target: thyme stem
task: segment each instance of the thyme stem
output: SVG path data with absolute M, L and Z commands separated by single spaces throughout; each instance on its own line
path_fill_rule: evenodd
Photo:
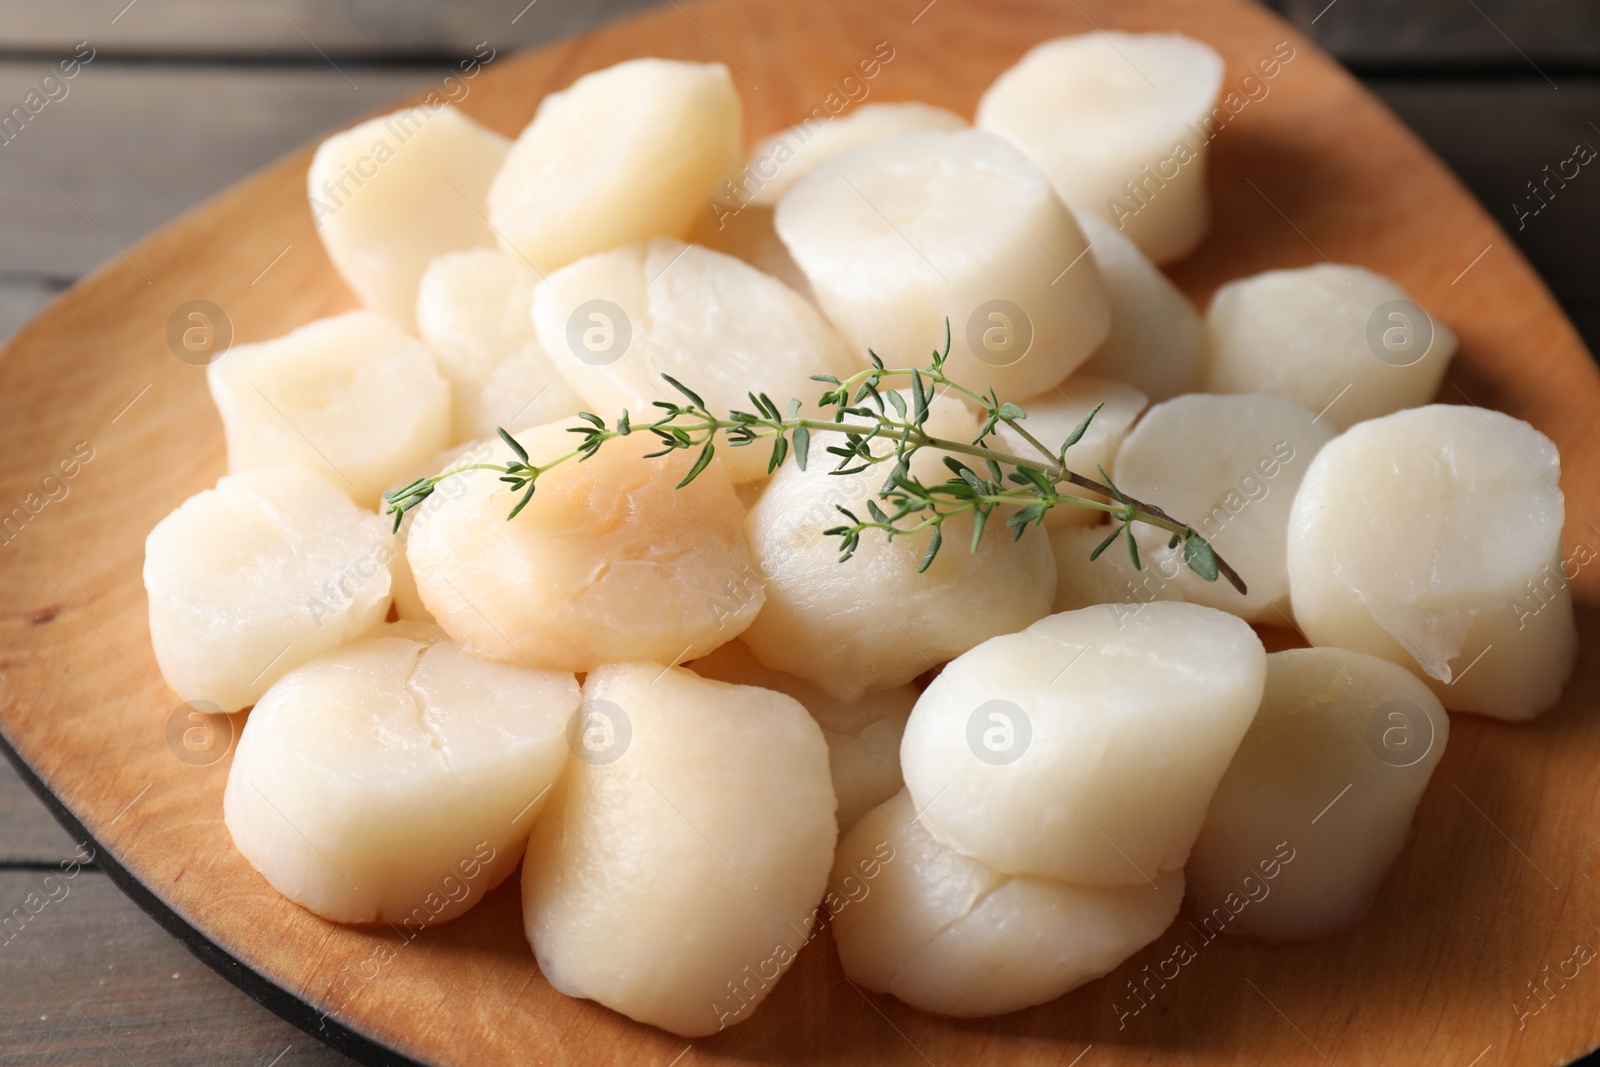
M 787 415 L 764 393 L 747 394 L 756 412 L 730 411 L 725 418 L 712 413 L 697 393 L 671 377 L 662 375 L 689 403 L 654 402 L 666 413 L 654 422 L 635 427 L 626 412 L 611 426 L 594 413 L 578 413 L 583 423 L 567 428 L 582 437 L 577 447 L 538 465 L 504 428 L 498 432 L 517 459 L 507 464 L 478 463 L 452 468 L 383 495 L 397 531 L 406 512 L 421 504 L 441 481 L 471 470 L 494 470 L 521 497 L 507 518 L 513 518 L 532 499 L 539 475 L 570 460 L 590 458 L 609 440 L 642 432 L 653 434 L 662 448 L 650 456 L 699 448 L 699 455 L 679 485 L 687 485 L 709 465 L 719 441 L 728 448 L 771 442 L 770 473 L 792 454 L 798 467 L 807 468 L 813 432 L 829 435 L 825 451 L 841 458 L 830 474 L 849 475 L 892 461 L 893 473 L 878 494 L 866 502 L 867 520 L 838 507 L 850 523 L 825 531 L 841 540 L 841 561 L 851 557 L 866 530 L 882 531 L 888 539 L 934 530 L 922 567 L 930 565 L 939 549 L 943 523 L 961 514 L 974 515 L 971 549 L 975 552 L 990 514 L 1004 508 L 1016 539 L 1054 507 L 1067 506 L 1102 511 L 1119 524 L 1091 556 L 1092 560 L 1123 535 L 1135 568 L 1142 568 L 1131 527 L 1135 521 L 1170 533 L 1169 547 L 1183 546 L 1186 565 L 1210 582 L 1221 575 L 1243 595 L 1244 581 L 1195 530 L 1158 507 L 1122 493 L 1101 470 L 1101 481 L 1071 470 L 1066 452 L 1082 438 L 1099 407 L 1089 413 L 1055 452 L 1020 424 L 1027 413 L 1018 405 L 976 392 L 944 376 L 950 341 L 947 323 L 946 346 L 923 368 L 888 368 L 871 352 L 872 367 L 843 379 L 818 375 L 829 386 L 816 407 L 833 409 L 832 419 L 800 415 L 801 402 L 790 399 Z M 958 394 L 986 414 L 982 430 L 971 442 L 936 436 L 923 429 L 931 407 L 930 385 Z M 909 459 L 924 448 L 939 452 L 954 477 L 931 486 L 912 475 Z M 991 447 L 989 442 L 1002 424 L 1043 456 L 1038 460 Z M 887 382 L 909 381 L 910 402 L 899 392 L 879 389 Z M 1105 498 L 1101 500 L 1058 490 L 1066 484 Z M 955 457 L 978 459 L 987 477 Z

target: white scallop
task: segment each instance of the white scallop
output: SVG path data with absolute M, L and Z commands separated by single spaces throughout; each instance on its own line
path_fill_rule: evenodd
M 1122 231 L 1092 211 L 1073 212 L 1091 245 L 1092 253 L 1108 293 L 1111 307 L 1111 333 L 1078 372 L 1124 381 L 1145 393 L 1151 402 L 1161 402 L 1175 396 L 1201 390 L 1207 367 L 1205 322 L 1188 299 Z
M 687 666 L 700 676 L 740 685 L 758 686 L 782 692 L 800 702 L 821 726 L 828 745 L 831 781 L 838 801 L 837 819 L 841 832 L 847 831 L 860 817 L 901 790 L 903 783 L 899 763 L 899 748 L 905 725 L 920 691 L 909 685 L 865 694 L 855 701 L 843 701 L 798 678 L 764 667 L 744 643 L 736 639 Z
M 1119 605 L 1117 612 L 1131 612 L 1153 600 L 1181 601 L 1185 599 L 1179 576 L 1187 568 L 1180 553 L 1161 553 L 1151 560 L 1141 556 L 1142 568 L 1135 568 L 1122 538 L 1091 559 L 1093 554 L 1114 529 L 1109 523 L 1094 527 L 1066 526 L 1049 529 L 1049 537 L 1056 565 L 1057 582 L 1052 614 L 1101 604 Z
M 278 339 L 234 347 L 207 367 L 209 390 L 222 418 L 231 473 L 299 463 L 319 471 L 364 506 L 378 508 L 381 494 L 399 473 L 445 448 L 449 438 L 449 389 L 426 348 L 384 316 L 368 311 L 357 311 L 311 322 Z
M 149 602 L 151 637 L 158 663 L 169 686 L 186 700 L 209 701 L 228 713 L 253 704 L 282 673 L 380 623 L 390 603 L 390 561 L 398 550 L 384 520 L 356 506 L 337 488 L 306 467 L 286 467 L 223 477 L 214 488 L 195 495 L 157 524 L 146 540 L 143 578 Z
M 1036 461 L 1044 459 L 1041 444 L 1054 456 L 1083 420 L 1094 413 L 1085 434 L 1067 452 L 1066 460 L 1071 471 L 1100 482 L 1102 469 L 1112 471 L 1121 444 L 1148 402 L 1143 392 L 1120 381 L 1075 374 L 1045 392 L 1017 402 L 1027 413 L 1021 427 L 1039 443 L 1031 443 L 1010 427 L 1001 423 L 997 432 L 1003 448 L 1013 454 Z M 1052 508 L 1045 514 L 1046 527 L 1094 525 L 1105 520 L 1103 511 L 1066 505 Z M 1107 502 L 1104 496 L 1064 484 L 1057 489 L 1064 494 Z
M 389 564 L 392 577 L 391 590 L 395 611 L 400 620 L 428 623 L 436 623 L 423 602 L 404 547 L 415 522 L 405 522 L 394 533 L 399 549 Z M 495 441 L 479 440 L 451 447 L 408 469 L 391 483 L 390 490 L 399 490 L 420 478 L 432 476 L 449 469 L 489 460 L 493 454 Z M 414 518 L 417 511 L 433 511 L 463 496 L 469 486 L 463 481 L 451 478 L 439 483 L 432 494 L 414 511 L 407 513 Z M 394 516 L 385 509 L 384 516 L 392 525 Z
M 495 436 L 496 428 L 533 425 L 570 417 L 582 409 L 583 404 L 558 373 L 538 341 L 530 319 L 533 291 L 540 279 L 534 269 L 514 255 L 495 249 L 475 249 L 446 255 L 431 262 L 421 279 L 416 312 L 419 335 L 433 352 L 442 375 L 450 382 L 452 403 L 452 440 L 457 443 Z
M 946 319 L 951 330 L 950 377 L 980 391 L 992 385 L 1006 400 L 1038 394 L 1074 371 L 1108 335 L 1110 312 L 1106 292 L 1081 230 L 1039 169 L 1002 139 L 978 130 L 912 132 L 865 145 L 817 167 L 784 196 L 775 212 L 778 233 L 810 281 L 820 306 L 858 351 L 870 348 L 890 364 L 922 366 L 945 341 Z
M 419 279 L 430 260 L 453 250 L 493 246 L 495 238 L 486 217 L 489 183 L 506 159 L 511 143 L 507 138 L 472 121 L 452 106 L 407 108 L 363 123 L 323 141 L 313 159 L 307 179 L 310 208 L 324 247 L 337 270 L 366 305 L 411 329 Z
M 1157 263 L 1182 258 L 1202 240 L 1210 222 L 1205 182 L 1208 134 L 1203 127 L 1215 104 L 1224 71 L 1222 58 L 1208 45 L 1183 35 L 1097 31 L 1042 42 L 996 79 L 978 103 L 976 124 L 1013 142 L 1048 174 L 1061 198 L 1075 208 L 1098 213 L 1117 225 Z
M 1575 662 L 1578 646 L 1569 582 L 1579 557 L 1562 557 L 1564 507 L 1557 447 L 1531 425 L 1503 413 L 1462 406 L 1432 405 L 1360 423 L 1327 446 L 1310 466 L 1290 516 L 1287 563 L 1296 620 L 1313 645 L 1335 645 L 1376 655 L 1410 668 L 1432 687 L 1447 708 L 1514 720 L 1530 718 L 1556 703 Z
M 1182 869 L 1160 873 L 1152 885 L 1099 888 L 1035 877 L 1007 875 L 943 845 L 919 823 L 909 795 L 903 792 L 865 816 L 840 842 L 826 902 L 835 915 L 832 932 L 847 977 L 864 988 L 890 993 L 918 1009 L 948 1016 L 978 1017 L 1002 1014 L 1049 1001 L 1108 972 L 1164 931 L 1176 916 L 1185 890 Z
M 1300 269 L 1268 271 L 1223 285 L 1213 297 L 1207 313 L 1208 361 L 1205 390 L 1217 393 L 1266 393 L 1283 397 L 1314 411 L 1338 429 L 1432 400 L 1458 344 L 1454 334 L 1388 278 L 1357 266 L 1321 264 Z
M 1132 613 L 1101 605 L 1047 617 L 1019 633 L 993 638 L 947 665 L 918 699 L 901 746 L 902 771 L 923 823 L 940 841 L 999 870 L 1101 886 L 1137 886 L 1184 864 L 1209 800 L 1261 701 L 1266 656 L 1256 633 L 1235 616 L 1189 603 L 1153 602 Z
M 236 846 L 277 891 L 324 918 L 347 923 L 381 922 L 425 926 L 461 915 L 514 870 L 539 810 L 567 761 L 567 722 L 579 705 L 579 687 L 571 674 L 544 673 L 478 659 L 448 641 L 434 628 L 400 623 L 302 665 L 280 678 L 254 708 L 237 745 L 224 796 L 224 817 Z
M 1118 487 L 1131 497 L 1153 503 L 1197 530 L 1244 579 L 1249 591 L 1242 595 L 1225 580 L 1207 581 L 1184 566 L 1174 566 L 1168 558 L 1183 556 L 1183 547 L 1168 549 L 1169 533 L 1144 523 L 1133 527 L 1143 558 L 1164 573 L 1173 572 L 1186 600 L 1232 612 L 1252 622 L 1291 627 L 1286 551 L 1289 513 L 1298 488 L 1316 454 L 1336 433 L 1309 411 L 1276 396 L 1189 394 L 1154 406 L 1123 441 L 1113 469 Z
M 809 282 L 776 232 L 774 210 L 771 206 L 748 204 L 736 213 L 702 215 L 687 239 L 692 244 L 736 258 L 783 283 L 795 292 L 813 303 L 815 299 Z
M 515 664 L 581 672 L 631 656 L 650 657 L 664 663 L 694 659 L 738 635 L 761 608 L 763 593 L 754 575 L 742 528 L 743 510 L 720 463 L 714 462 L 685 488 L 676 488 L 696 458 L 683 450 L 654 460 L 643 457 L 659 448 L 655 436 L 640 432 L 606 442 L 592 459 L 557 464 L 539 476 L 535 495 L 514 521 L 506 519 L 519 497 L 491 470 L 468 471 L 440 484 L 461 494 L 443 505 L 415 512 L 405 548 L 423 603 L 453 639 L 479 654 Z M 578 439 L 562 423 L 516 433 L 534 464 L 547 465 L 573 448 Z M 496 441 L 486 462 L 503 465 L 514 458 L 507 445 Z M 737 599 L 727 600 L 730 586 L 745 590 Z
M 544 97 L 533 120 L 518 137 L 489 192 L 489 216 L 504 248 L 519 254 L 545 273 L 588 255 L 658 235 L 684 237 L 723 181 L 737 168 L 741 153 L 741 105 L 726 66 L 647 58 L 628 61 L 582 76 L 566 89 Z
M 867 366 L 864 356 L 858 359 L 810 303 L 779 282 L 735 258 L 668 238 L 658 238 L 587 257 L 552 274 L 535 292 L 532 313 L 538 335 L 558 371 L 593 411 L 610 420 L 626 409 L 641 423 L 661 416 L 653 402 L 685 399 L 661 379 L 667 373 L 696 391 L 714 413 L 753 409 L 748 393 L 765 392 L 785 411 L 789 398 L 800 398 L 809 409 L 827 387 L 810 379 L 823 373 L 841 378 Z M 722 456 L 747 479 L 765 478 L 770 447 L 722 448 Z
M 748 1019 L 810 937 L 837 838 L 825 746 L 819 728 L 794 699 L 772 691 L 705 680 L 684 669 L 637 663 L 605 666 L 587 675 L 583 692 L 585 721 L 610 730 L 603 745 L 583 748 L 535 829 L 525 859 L 522 884 L 525 928 L 544 976 L 563 993 L 595 1000 L 632 1018 L 693 1039 Z
M 833 433 L 812 434 L 807 471 L 791 461 L 777 471 L 745 521 L 755 568 L 765 582 L 766 602 L 744 639 L 763 664 L 804 679 L 843 700 L 856 700 L 863 692 L 896 687 L 996 634 L 1020 629 L 1047 613 L 1054 584 L 1053 563 L 1046 538 L 1036 528 L 1014 541 L 997 514 L 975 553 L 969 550 L 972 528 L 969 518 L 947 520 L 941 550 L 926 571 L 918 572 L 931 541 L 928 531 L 888 540 L 878 531 L 866 531 L 852 560 L 840 562 L 839 540 L 823 532 L 845 521 L 836 508 L 845 507 L 864 517 L 866 500 L 876 497 L 889 473 L 886 464 L 845 476 L 832 475 L 838 458 L 823 451 L 838 439 Z M 935 437 L 966 442 L 976 435 L 979 422 L 959 401 L 946 397 L 936 399 L 923 429 Z M 935 484 L 951 477 L 937 453 L 924 449 L 914 459 L 913 474 Z
M 749 154 L 739 185 L 749 189 L 748 199 L 755 204 L 772 207 L 793 185 L 817 166 L 858 147 L 905 133 L 923 130 L 959 130 L 969 126 L 965 119 L 949 110 L 918 102 L 864 103 L 847 114 L 821 123 L 812 116 L 758 143 Z
M 1391 662 L 1346 649 L 1293 649 L 1268 655 L 1266 687 L 1259 711 L 1216 791 L 1186 867 L 1190 894 L 1208 935 L 1215 930 L 1278 942 L 1327 936 L 1352 926 L 1368 911 L 1403 843 L 1420 798 L 1447 745 L 1450 721 L 1438 699 L 1411 673 Z M 1292 859 L 1279 865 L 1281 849 Z

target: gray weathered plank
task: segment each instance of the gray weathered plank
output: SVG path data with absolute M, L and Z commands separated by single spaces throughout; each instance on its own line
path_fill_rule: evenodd
M 70 1064 L 170 1067 L 175 1064 L 236 1065 L 254 1067 L 331 1067 L 352 1062 L 269 1013 L 198 961 L 116 889 L 102 872 L 81 869 L 70 880 L 57 871 L 0 871 L 0 905 L 8 915 L 31 899 L 38 912 L 0 937 L 0 1067 L 63 1067 Z
M 1587 0 L 1395 0 L 1273 0 L 1269 3 L 1347 64 L 1407 67 L 1544 66 L 1562 67 L 1600 62 L 1600 7 Z
M 65 99 L 49 105 L 9 144 L 0 145 L 0 272 L 73 278 L 250 170 L 344 122 L 433 82 L 433 69 L 346 68 L 357 88 L 332 69 L 143 67 L 99 60 L 82 71 Z M 1600 139 L 1590 120 L 1600 114 L 1600 80 L 1568 78 L 1559 93 L 1535 77 L 1511 81 L 1372 79 L 1372 86 L 1447 159 L 1523 246 L 1560 296 L 1571 299 L 1600 297 L 1600 270 L 1575 233 L 1600 234 L 1600 181 L 1586 171 L 1548 209 L 1520 230 L 1510 205 L 1544 166 L 1566 158 L 1579 138 Z M 36 78 L 34 64 L 0 62 L 0 101 L 20 97 Z
M 72 858 L 75 854 L 74 842 L 26 786 L 8 761 L 0 758 L 0 868 L 12 863 L 51 864 Z
M 336 4 L 318 0 L 125 0 L 9 0 L 0 30 L 0 50 L 26 50 L 48 53 L 68 52 L 76 42 L 87 40 L 103 51 L 119 54 L 195 55 L 200 54 L 299 56 L 318 61 L 322 54 L 380 56 L 400 54 L 468 55 L 480 40 L 513 50 L 574 34 L 624 13 L 663 2 L 659 0 L 530 0 L 350 0 Z
M 355 0 L 337 5 L 303 0 L 89 0 L 64 5 L 56 0 L 11 0 L 0 33 L 0 50 L 64 53 L 83 39 L 112 54 L 179 55 L 215 54 L 296 56 L 317 62 L 323 53 L 339 56 L 450 55 L 467 53 L 483 39 L 510 48 L 526 47 L 577 32 L 607 18 L 661 2 L 657 0 L 457 0 L 447 4 L 423 0 Z M 1357 64 L 1515 64 L 1524 54 L 1535 63 L 1562 65 L 1600 62 L 1600 10 L 1586 0 L 1311 0 L 1270 0 L 1270 5 L 1307 30 L 1344 61 Z
M 179 68 L 117 64 L 102 57 L 81 70 L 64 98 L 45 105 L 9 143 L 0 144 L 0 273 L 74 278 L 122 250 L 159 225 L 264 164 L 324 132 L 432 84 L 439 77 L 434 69 L 344 69 L 350 80 L 332 69 L 191 67 Z M 0 62 L 0 101 L 21 101 L 43 69 L 39 63 Z

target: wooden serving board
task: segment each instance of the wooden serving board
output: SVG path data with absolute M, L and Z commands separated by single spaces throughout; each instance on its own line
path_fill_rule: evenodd
M 1600 1044 L 1600 966 L 1588 965 L 1535 999 L 1530 987 L 1600 940 L 1600 894 L 1591 878 L 1600 816 L 1600 668 L 1594 656 L 1600 567 L 1583 567 L 1574 582 L 1584 654 L 1561 707 L 1518 727 L 1460 715 L 1403 853 L 1369 918 L 1344 937 L 1284 948 L 1198 939 L 1185 919 L 1111 975 L 1050 1004 L 995 1020 L 955 1021 L 927 1016 L 847 983 L 824 932 L 749 1023 L 690 1044 L 551 990 L 522 936 L 514 881 L 462 919 L 404 942 L 393 930 L 334 927 L 278 897 L 233 848 L 220 817 L 228 758 L 201 767 L 174 757 L 167 728 L 178 699 L 162 683 L 150 647 L 140 573 L 145 533 L 174 506 L 224 473 L 224 444 L 200 369 L 173 357 L 167 320 L 185 302 L 202 298 L 225 308 L 237 342 L 264 339 L 353 304 L 320 250 L 303 197 L 308 148 L 241 183 L 113 260 L 49 307 L 0 354 L 0 516 L 23 514 L 0 538 L 0 730 L 15 759 L 71 830 L 89 836 L 118 883 L 204 959 L 289 1020 L 370 1062 L 553 1064 L 603 1063 L 1054 1064 L 1558 1064 Z M 748 138 L 772 132 L 826 99 L 884 41 L 894 54 L 867 83 L 870 100 L 922 99 L 970 115 L 981 90 L 1037 40 L 1098 27 L 1177 30 L 1212 42 L 1228 60 L 1227 92 L 1282 40 L 1297 54 L 1214 140 L 1212 238 L 1174 274 L 1197 303 L 1229 277 L 1334 259 L 1390 274 L 1458 332 L 1463 344 L 1441 399 L 1498 408 L 1530 421 L 1559 444 L 1566 467 L 1567 549 L 1600 544 L 1600 378 L 1576 334 L 1514 247 L 1448 172 L 1357 83 L 1291 29 L 1246 0 L 1007 0 L 979 5 L 972 0 L 710 0 L 672 5 L 528 55 L 498 57 L 473 83 L 464 110 L 509 135 L 525 125 L 541 96 L 587 71 L 643 54 L 730 62 L 745 100 Z M 1197 952 L 1142 1013 L 1117 1026 L 1126 981 L 1169 956 L 1181 940 Z

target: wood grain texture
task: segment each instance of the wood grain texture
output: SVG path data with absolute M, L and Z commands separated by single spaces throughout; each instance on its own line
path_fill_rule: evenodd
M 304 142 L 312 131 L 334 127 L 438 81 L 441 72 L 432 69 L 366 70 L 349 67 L 350 82 L 333 69 L 229 69 L 225 66 L 172 68 L 116 64 L 102 56 L 82 69 L 63 99 L 46 104 L 11 141 L 0 145 L 0 267 L 70 280 L 112 257 L 179 213 Z M 22 100 L 47 67 L 39 62 L 0 62 L 0 113 Z M 164 151 L 149 152 L 150 136 L 156 137 Z M 161 115 L 158 131 L 150 131 L 150 116 Z
M 68 1067 L 72 1065 L 205 1063 L 214 1067 L 332 1067 L 350 1061 L 285 1022 L 263 1012 L 242 993 L 218 979 L 179 944 L 163 934 L 100 872 L 79 869 L 68 879 L 60 868 L 47 871 L 0 871 L 0 906 L 6 915 L 32 897 L 37 910 L 0 949 L 0 1032 L 7 1038 L 0 1048 L 0 1067 Z M 29 945 L 57 940 L 68 925 L 75 931 L 74 951 L 29 955 Z
M 62 292 L 66 285 L 38 279 L 21 279 L 0 282 L 0 342 L 8 338 Z M 0 851 L 0 860 L 5 857 Z
M 47 866 L 72 858 L 76 854 L 73 840 L 34 797 L 9 762 L 0 758 L 0 864 L 34 866 Z
M 164 728 L 177 699 L 161 684 L 150 649 L 139 571 L 144 533 L 169 510 L 223 473 L 222 437 L 200 373 L 167 352 L 164 323 L 178 303 L 201 296 L 225 307 L 241 341 L 262 339 L 351 304 L 317 247 L 300 189 L 308 152 L 299 152 L 128 250 L 44 312 L 0 353 L 0 510 L 24 499 L 43 472 L 80 440 L 96 448 L 67 498 L 47 505 L 0 554 L 0 730 L 110 853 L 168 908 L 281 989 L 404 1055 L 427 1063 L 669 1063 L 686 1043 L 549 989 L 521 937 L 515 886 L 505 886 L 463 919 L 400 944 L 394 931 L 336 928 L 281 900 L 233 850 L 219 816 L 227 760 L 202 769 L 170 754 Z M 1511 1003 L 1578 941 L 1600 942 L 1600 900 L 1590 879 L 1600 812 L 1600 667 L 1594 660 L 1600 581 L 1587 569 L 1575 581 L 1585 657 L 1562 705 L 1533 724 L 1515 727 L 1458 716 L 1449 748 L 1374 913 L 1348 936 L 1282 949 L 1212 942 L 1147 1011 L 1119 1030 L 1111 1006 L 1127 979 L 1171 952 L 1185 920 L 1110 976 L 1051 1004 L 996 1020 L 957 1022 L 926 1016 L 845 983 L 825 932 L 750 1022 L 693 1046 L 694 1058 L 731 1063 L 1069 1063 L 1092 1043 L 1094 1063 L 1293 1064 L 1472 1063 L 1559 1064 L 1600 1042 L 1600 977 L 1584 973 L 1519 1030 Z M 1231 276 L 1334 258 L 1391 274 L 1458 332 L 1463 346 L 1443 397 L 1507 409 L 1555 438 L 1567 462 L 1568 544 L 1600 537 L 1600 430 L 1593 419 L 1600 381 L 1578 338 L 1512 244 L 1429 153 L 1350 78 L 1265 14 L 1244 2 L 1163 0 L 1051 2 L 830 4 L 714 0 L 661 10 L 551 49 L 498 63 L 480 78 L 465 110 L 509 134 L 526 122 L 541 95 L 585 71 L 642 54 L 730 60 L 743 72 L 748 137 L 772 131 L 810 107 L 879 39 L 897 51 L 873 86 L 874 99 L 923 99 L 969 113 L 981 89 L 1038 38 L 1102 26 L 1176 29 L 1212 41 L 1229 61 L 1229 82 L 1287 35 L 1300 51 L 1266 99 L 1244 111 L 1214 142 L 1214 237 L 1174 274 L 1197 301 Z M 387 945 L 395 959 L 351 991 L 350 971 Z M 251 284 L 286 243 L 296 250 Z

